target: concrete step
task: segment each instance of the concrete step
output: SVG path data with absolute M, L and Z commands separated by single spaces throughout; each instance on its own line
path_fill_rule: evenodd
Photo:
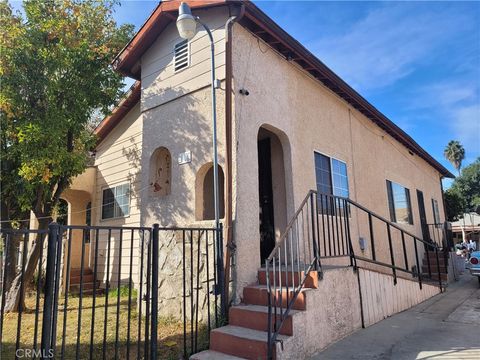
M 92 289 L 94 287 L 94 283 L 93 281 L 87 282 L 84 281 L 82 285 L 82 288 L 85 289 Z M 78 288 L 78 290 L 81 286 L 81 284 L 70 284 L 70 289 L 74 288 Z M 99 281 L 97 281 L 97 288 L 99 285 Z
M 83 283 L 87 283 L 95 281 L 94 280 L 94 274 L 92 273 L 88 274 L 84 274 L 83 277 L 83 279 L 81 275 L 71 276 L 70 279 L 70 284 L 72 285 L 76 284 L 80 284 L 81 280 L 83 280 Z
M 232 306 L 229 311 L 229 324 L 231 325 L 238 326 L 261 331 L 268 331 L 268 306 L 252 305 L 244 305 Z M 295 310 L 291 310 L 284 322 L 279 334 L 291 336 L 293 335 L 293 316 L 298 312 Z M 279 314 L 277 316 L 277 321 L 280 322 L 281 318 Z M 273 328 L 273 320 L 272 322 L 272 330 Z
M 70 276 L 73 277 L 80 276 L 82 272 L 82 269 L 80 268 L 71 268 L 70 271 Z M 92 269 L 88 268 L 84 268 L 83 271 L 84 276 L 87 275 L 93 274 L 93 273 Z
M 293 285 L 297 286 L 303 279 L 305 275 L 305 271 L 294 271 L 288 270 L 276 271 L 274 276 L 273 270 L 269 271 L 269 276 L 272 286 L 275 279 L 277 286 L 279 285 L 280 280 L 283 285 L 293 286 Z M 311 271 L 307 276 L 305 280 L 304 287 L 307 288 L 318 288 L 318 271 Z M 258 282 L 262 285 L 266 285 L 266 277 L 267 273 L 265 268 L 258 269 Z
M 82 286 L 82 294 L 93 294 L 94 286 L 93 280 L 92 282 L 84 282 Z M 80 284 L 70 284 L 69 291 L 70 293 L 75 294 L 80 294 Z M 104 290 L 103 289 L 99 289 L 100 282 L 98 280 L 97 283 L 95 287 L 96 291 L 96 293 L 101 293 L 99 292 Z
M 83 289 L 82 292 L 82 296 L 88 296 L 93 295 L 94 291 L 94 289 L 92 288 L 90 289 Z M 97 287 L 95 290 L 95 295 L 98 296 L 103 296 L 105 293 L 105 289 L 101 289 Z M 77 287 L 76 289 L 71 289 L 69 292 L 70 294 L 75 295 L 80 295 L 80 291 Z
M 268 353 L 268 333 L 236 326 L 228 325 L 223 327 L 212 330 L 210 341 L 210 348 L 211 350 L 231 355 L 253 360 L 266 360 Z M 290 337 L 283 335 L 278 335 L 277 339 L 284 342 L 284 346 L 285 348 L 285 343 Z M 274 358 L 276 358 L 275 354 L 277 349 L 274 346 Z
M 207 350 L 193 355 L 188 359 L 193 360 L 244 360 L 244 358 L 240 358 L 235 356 L 227 355 L 227 354 L 214 351 L 211 350 Z
M 243 302 L 246 304 L 268 306 L 268 293 L 266 285 L 251 285 L 244 287 L 243 292 Z M 293 290 L 294 289 L 290 288 L 287 296 L 287 288 L 281 289 L 283 290 L 277 289 L 277 300 L 278 304 L 285 308 L 287 306 L 290 299 L 293 299 Z M 306 294 L 310 289 L 302 289 L 298 295 L 291 309 L 298 310 L 306 310 Z M 272 296 L 272 304 L 273 302 L 273 294 Z
M 433 252 L 429 252 L 428 255 L 429 259 L 431 260 L 433 260 L 431 259 L 436 260 L 436 254 Z M 444 254 L 443 252 L 438 252 L 438 254 L 439 260 L 443 260 L 445 259 Z M 427 258 L 427 254 L 424 254 L 424 258 L 426 259 Z
M 445 265 L 445 260 L 443 256 L 438 258 L 438 263 L 441 265 Z M 430 264 L 435 264 L 437 263 L 437 259 L 435 258 L 430 258 Z M 424 257 L 422 263 L 423 265 L 427 265 L 428 263 L 428 261 L 426 257 Z
M 433 273 L 433 272 L 437 273 L 439 268 L 441 273 L 447 273 L 447 269 L 446 267 L 441 265 L 438 268 L 437 265 L 432 265 L 431 263 L 430 267 L 430 271 Z M 423 265 L 422 268 L 422 273 L 428 273 L 428 267 L 427 265 Z

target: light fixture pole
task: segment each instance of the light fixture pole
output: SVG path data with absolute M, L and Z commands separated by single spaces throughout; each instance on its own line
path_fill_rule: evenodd
M 215 63 L 214 40 L 211 31 L 207 25 L 201 21 L 199 17 L 193 16 L 189 7 L 186 3 L 182 2 L 179 7 L 179 15 L 176 23 L 180 36 L 185 39 L 190 40 L 196 35 L 196 24 L 199 23 L 206 31 L 210 39 L 211 57 L 211 87 L 212 109 L 213 146 L 213 159 L 214 181 L 214 197 L 215 219 L 215 227 L 218 229 L 220 225 L 219 202 L 218 166 L 217 143 L 217 130 L 216 107 L 216 96 L 217 80 L 215 76 Z
M 179 15 L 176 22 L 180 37 L 190 40 L 195 36 L 197 32 L 196 26 L 198 22 L 206 31 L 210 40 L 211 56 L 211 87 L 212 109 L 213 152 L 214 197 L 215 226 L 217 234 L 216 238 L 217 272 L 218 273 L 216 294 L 221 293 L 222 311 L 225 305 L 223 279 L 224 279 L 223 256 L 223 236 L 220 223 L 219 185 L 218 166 L 217 139 L 216 99 L 216 90 L 219 82 L 215 76 L 215 55 L 214 40 L 211 31 L 207 25 L 201 21 L 198 16 L 193 16 L 187 3 L 182 2 L 179 7 Z

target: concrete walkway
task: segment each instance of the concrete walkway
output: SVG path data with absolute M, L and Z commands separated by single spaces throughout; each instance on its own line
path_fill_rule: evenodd
M 450 285 L 445 293 L 436 296 L 408 310 L 391 317 L 367 328 L 360 330 L 329 347 L 324 351 L 314 356 L 310 360 L 341 360 L 346 359 L 367 360 L 393 359 L 397 360 L 424 359 L 456 359 L 480 360 L 480 291 L 477 278 L 465 273 L 458 282 Z

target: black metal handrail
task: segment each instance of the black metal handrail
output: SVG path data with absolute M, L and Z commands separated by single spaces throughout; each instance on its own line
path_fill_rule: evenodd
M 314 190 L 310 190 L 287 226 L 265 263 L 268 297 L 268 359 L 274 358 L 274 346 L 281 328 L 301 291 L 310 272 L 316 270 L 322 278 L 321 258 L 350 257 L 350 266 L 356 269 L 358 260 L 391 269 L 395 285 L 397 281 L 397 271 L 409 274 L 416 278 L 421 290 L 424 277 L 434 280 L 437 275 L 440 288 L 442 290 L 439 256 L 439 246 L 434 242 L 424 240 L 403 228 L 350 199 L 329 194 L 319 194 Z M 351 219 L 355 218 L 359 224 L 362 214 L 368 216 L 365 220 L 366 235 L 371 249 L 368 255 L 356 255 L 352 243 Z M 376 253 L 381 241 L 387 241 L 388 260 L 379 259 Z M 425 275 L 419 258 L 422 245 L 426 252 L 426 271 Z M 431 269 L 430 252 L 436 257 L 437 269 Z M 402 259 L 395 258 L 400 254 Z
M 317 241 L 318 229 L 317 218 L 315 214 L 318 210 L 314 191 L 310 191 L 302 202 L 271 253 L 265 262 L 267 287 L 268 291 L 268 359 L 273 357 L 273 348 L 280 330 L 290 311 L 303 287 L 309 272 L 316 269 L 321 275 L 321 267 Z
M 447 247 L 447 237 L 446 232 L 445 223 L 431 223 L 426 225 L 428 228 L 429 237 L 430 237 L 429 241 L 436 243 L 439 247 L 443 249 Z
M 397 282 L 397 271 L 410 274 L 418 280 L 420 288 L 422 288 L 422 279 L 425 278 L 432 280 L 437 276 L 440 288 L 442 288 L 442 284 L 439 261 L 439 254 L 440 248 L 436 243 L 422 239 L 414 234 L 406 230 L 398 224 L 392 222 L 368 209 L 360 204 L 350 199 L 328 194 L 319 194 L 328 198 L 339 199 L 345 201 L 348 205 L 348 212 L 353 218 L 353 213 L 357 211 L 357 219 L 363 214 L 367 216 L 368 228 L 366 236 L 369 240 L 370 248 L 369 257 L 364 255 L 352 254 L 355 261 L 363 261 L 392 269 L 395 285 Z M 387 241 L 389 256 L 388 262 L 377 260 L 376 248 L 382 239 Z M 420 253 L 422 244 L 427 254 L 426 259 L 426 273 L 423 275 L 423 266 L 420 262 Z M 437 267 L 433 270 L 428 252 L 433 252 L 436 259 Z M 395 254 L 398 253 L 396 245 L 400 246 L 401 259 L 396 259 Z M 408 249 L 413 246 L 413 254 L 408 253 Z M 395 233 L 397 235 L 395 243 L 394 241 Z M 415 266 L 411 267 L 409 266 L 414 262 Z M 386 234 L 386 239 L 382 238 Z M 432 273 L 436 269 L 436 274 Z M 356 220 L 360 223 L 360 219 Z

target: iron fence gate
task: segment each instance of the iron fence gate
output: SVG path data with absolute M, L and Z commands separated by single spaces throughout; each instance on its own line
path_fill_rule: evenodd
M 220 326 L 225 319 L 223 289 L 223 275 L 222 229 L 211 228 L 141 227 L 67 226 L 52 223 L 47 230 L 1 230 L 1 252 L 2 262 L 0 329 L 0 355 L 1 359 L 24 358 L 96 359 L 157 359 L 184 358 L 207 347 L 210 328 Z

